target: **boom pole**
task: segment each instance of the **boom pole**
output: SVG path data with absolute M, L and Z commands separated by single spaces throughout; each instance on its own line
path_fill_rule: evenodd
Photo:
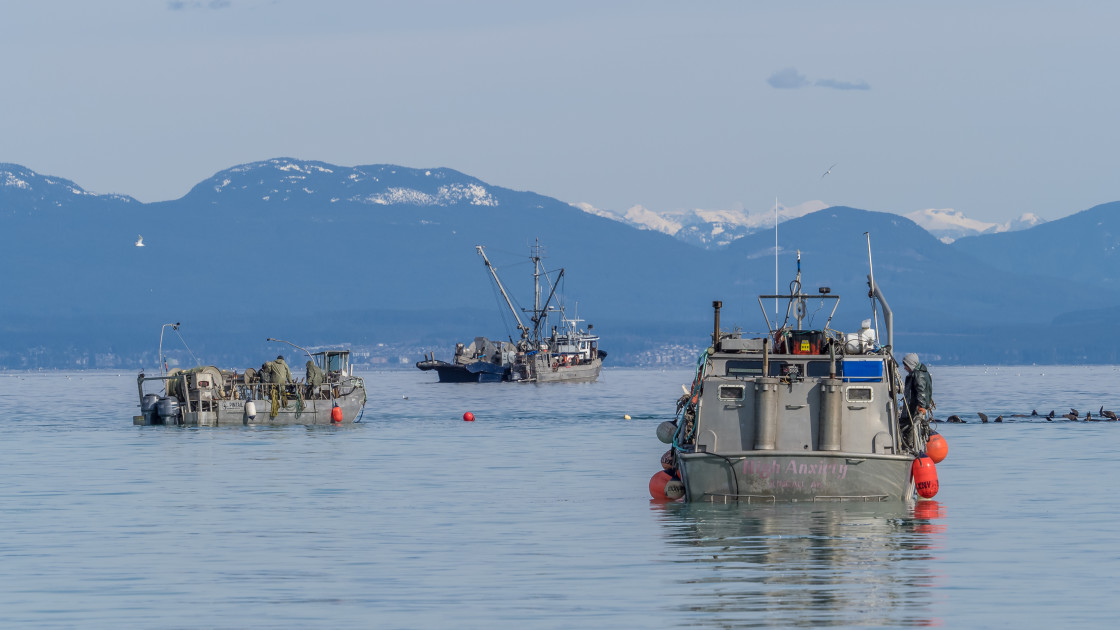
M 476 248 L 478 253 L 482 258 L 487 268 L 493 277 L 501 294 L 505 300 L 511 312 L 514 316 L 521 334 L 522 338 L 527 338 L 528 330 L 521 320 L 497 274 L 495 269 L 488 259 L 484 251 L 484 247 L 479 244 Z

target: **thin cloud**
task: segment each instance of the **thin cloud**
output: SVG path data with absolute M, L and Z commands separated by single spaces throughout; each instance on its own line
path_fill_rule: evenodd
M 209 0 L 207 3 L 199 0 L 168 0 L 167 5 L 168 9 L 174 11 L 180 11 L 192 9 L 222 9 L 229 8 L 232 4 L 232 0 Z
M 850 82 L 831 79 L 819 79 L 813 85 L 820 87 L 841 90 L 870 90 L 870 85 L 864 81 Z
M 767 79 L 767 83 L 772 87 L 779 89 L 798 89 L 811 84 L 805 76 L 798 73 L 795 67 L 789 67 L 774 73 Z
M 768 85 L 776 89 L 799 89 L 805 87 L 816 87 L 840 90 L 870 90 L 871 86 L 867 82 L 862 80 L 853 82 L 834 79 L 821 79 L 811 80 L 797 71 L 796 67 L 789 67 L 773 73 L 767 80 Z

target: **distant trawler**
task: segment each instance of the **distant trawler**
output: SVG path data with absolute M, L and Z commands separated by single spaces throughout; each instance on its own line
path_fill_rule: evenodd
M 530 324 L 524 323 L 481 244 L 476 249 L 493 278 L 520 331 L 520 339 L 516 342 L 491 340 L 485 337 L 477 337 L 468 345 L 457 343 L 452 363 L 428 357 L 416 364 L 420 370 L 435 370 L 441 382 L 591 382 L 597 379 L 606 353 L 598 348 L 599 337 L 592 333 L 592 324 L 583 329 L 578 326 L 584 320 L 566 317 L 563 304 L 554 304 L 558 285 L 565 269 L 560 269 L 555 278 L 551 278 L 542 266 L 541 249 L 539 241 L 532 249 L 534 288 L 534 304 L 532 310 L 526 309 Z M 548 317 L 553 314 L 558 315 L 558 323 L 550 327 Z M 542 302 L 542 289 L 549 292 Z M 542 277 L 548 286 L 542 287 Z

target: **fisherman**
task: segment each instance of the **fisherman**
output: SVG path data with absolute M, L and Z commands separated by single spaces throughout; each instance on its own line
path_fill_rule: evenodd
M 927 413 L 936 407 L 932 397 L 933 386 L 931 377 L 926 366 L 921 363 L 916 353 L 907 353 L 903 359 L 903 366 L 907 372 L 904 385 L 905 407 L 903 416 L 905 421 L 902 428 L 903 438 L 912 444 L 910 437 L 911 422 L 925 430 L 928 426 Z
M 273 372 L 273 377 L 272 382 L 279 385 L 284 386 L 292 382 L 291 372 L 282 355 L 278 355 L 273 364 L 272 370 Z
M 269 384 L 272 382 L 273 368 L 273 361 L 265 361 L 262 365 L 258 373 L 261 383 L 265 384 Z
M 308 392 L 308 397 L 313 397 L 323 383 L 324 377 L 322 370 L 311 360 L 306 361 L 306 380 Z

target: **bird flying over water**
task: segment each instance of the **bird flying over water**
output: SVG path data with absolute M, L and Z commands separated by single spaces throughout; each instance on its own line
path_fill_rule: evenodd
M 829 174 L 830 174 L 831 170 L 839 163 L 835 163 L 827 169 L 822 175 L 821 177 L 822 179 Z
M 143 247 L 146 245 L 143 243 L 143 239 L 142 235 L 138 235 L 138 239 L 135 243 L 136 248 L 137 247 Z

